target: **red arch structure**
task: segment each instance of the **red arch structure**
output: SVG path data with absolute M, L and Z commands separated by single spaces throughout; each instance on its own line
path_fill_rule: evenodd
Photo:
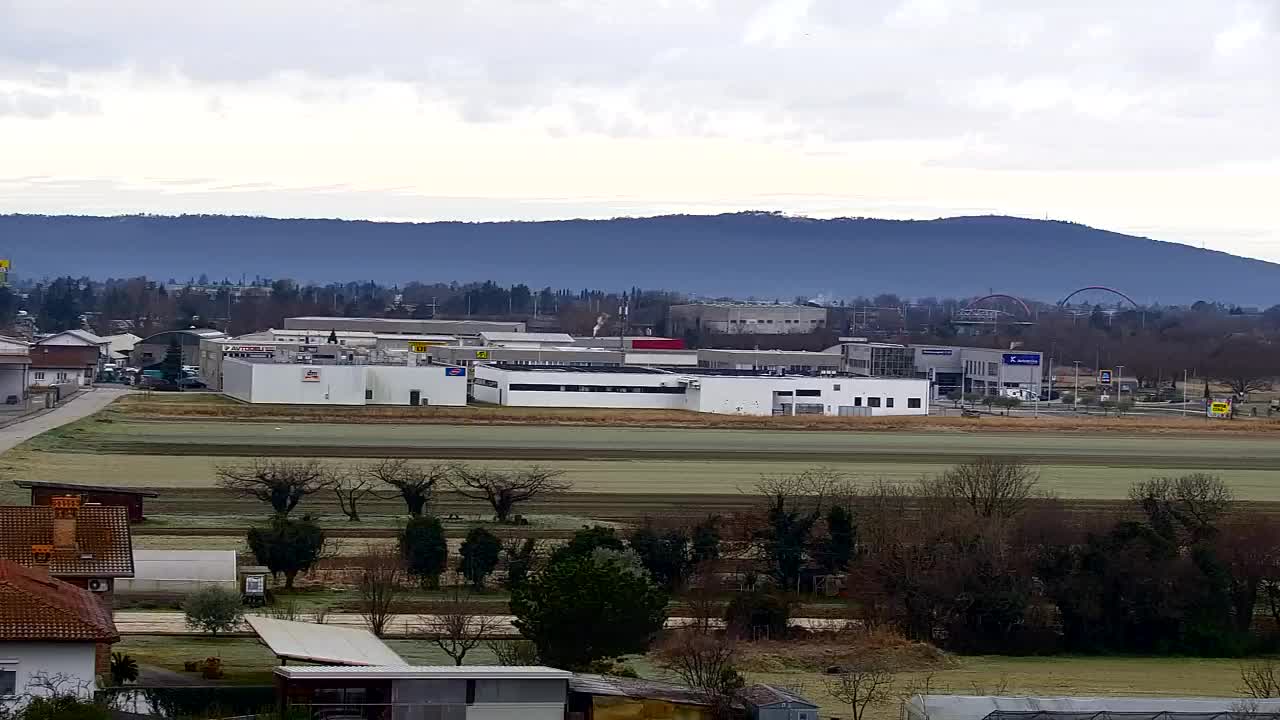
M 999 293 L 994 293 L 976 299 L 967 304 L 964 309 L 969 309 L 984 301 L 989 299 L 1000 298 L 1011 300 L 1021 307 L 1028 319 L 1033 318 L 1033 313 L 1027 304 L 1021 299 L 1007 294 Z
M 1093 290 L 1104 291 L 1115 295 L 1127 301 L 1136 309 L 1142 309 L 1134 300 L 1124 293 L 1118 290 L 1104 286 L 1088 286 L 1077 289 L 1061 300 L 1056 304 L 1060 307 L 1064 307 L 1071 298 L 1080 293 Z

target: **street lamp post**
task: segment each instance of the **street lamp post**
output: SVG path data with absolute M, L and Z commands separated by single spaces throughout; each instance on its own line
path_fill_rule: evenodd
M 1116 390 L 1116 402 L 1117 416 L 1120 412 L 1119 405 L 1122 399 L 1123 387 L 1123 370 L 1125 366 L 1121 365 L 1117 365 Z
M 1078 411 L 1079 387 L 1079 379 L 1080 361 L 1073 361 L 1075 368 L 1075 374 L 1073 398 L 1073 412 Z
M 1182 414 L 1185 418 L 1187 411 L 1187 401 L 1188 379 L 1188 373 L 1187 369 L 1184 369 L 1184 380 L 1182 389 L 1183 391 Z

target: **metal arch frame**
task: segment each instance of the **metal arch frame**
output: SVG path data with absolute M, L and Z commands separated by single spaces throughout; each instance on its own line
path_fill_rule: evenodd
M 1105 286 L 1096 286 L 1088 286 L 1080 288 L 1072 292 L 1057 303 L 1058 307 L 1065 307 L 1067 302 L 1076 295 L 1083 292 L 1094 290 L 1106 291 L 1122 298 L 1130 303 L 1134 309 L 1141 309 L 1140 305 L 1130 297 L 1121 291 Z
M 1011 300 L 1018 304 L 1023 310 L 1028 319 L 1034 318 L 1034 314 L 1028 305 L 1021 299 L 1014 296 L 1002 293 L 994 293 L 976 299 L 968 303 L 963 309 L 969 309 L 986 300 L 996 298 L 1003 298 Z

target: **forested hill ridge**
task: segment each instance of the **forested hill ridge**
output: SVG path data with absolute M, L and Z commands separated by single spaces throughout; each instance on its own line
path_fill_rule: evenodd
M 15 274 L 29 278 L 60 276 L 186 278 L 205 273 L 211 278 L 284 277 L 313 282 L 372 280 L 386 283 L 485 280 L 557 287 L 652 287 L 704 295 L 787 299 L 824 293 L 837 297 L 891 292 L 908 297 L 963 297 L 995 291 L 1051 301 L 1087 284 L 1120 288 L 1141 303 L 1182 304 L 1202 300 L 1266 307 L 1280 302 L 1280 265 L 1062 222 L 990 216 L 908 221 L 858 218 L 819 220 L 764 213 L 738 213 L 708 216 L 680 215 L 602 220 L 462 223 L 458 222 L 407 223 L 228 216 L 0 216 L 0 251 L 12 257 Z

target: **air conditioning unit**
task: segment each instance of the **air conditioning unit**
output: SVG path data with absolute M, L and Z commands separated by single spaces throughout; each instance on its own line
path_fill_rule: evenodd
M 109 589 L 109 584 L 107 580 L 103 579 L 89 579 L 87 583 L 87 589 L 92 592 L 107 592 Z

